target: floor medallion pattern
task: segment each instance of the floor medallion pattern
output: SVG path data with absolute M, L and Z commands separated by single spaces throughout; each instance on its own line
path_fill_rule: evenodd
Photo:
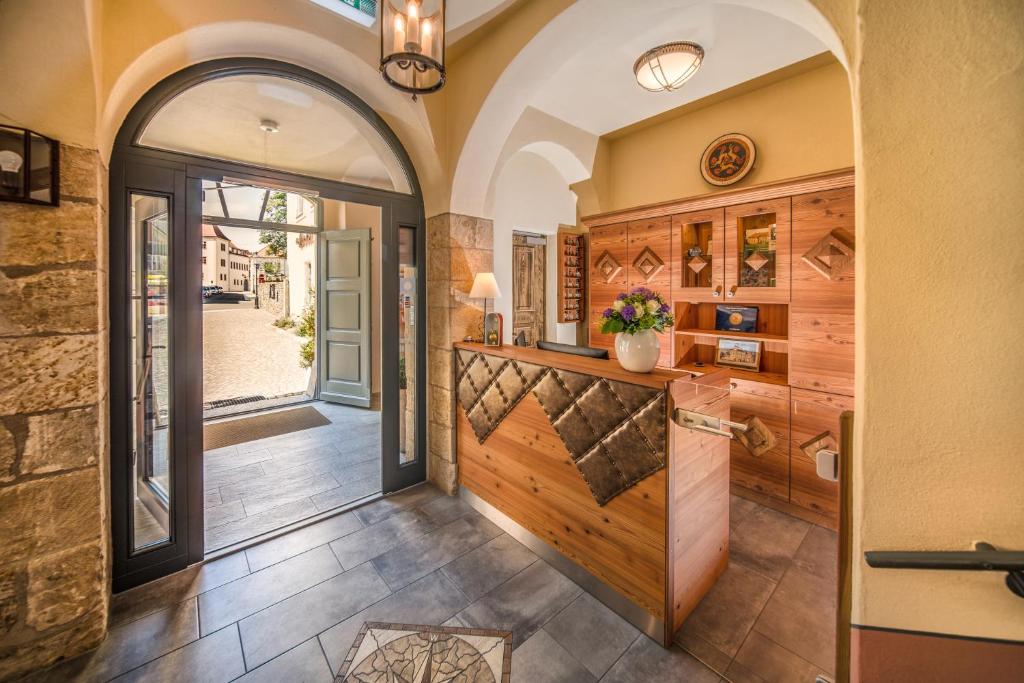
M 363 625 L 339 671 L 334 683 L 510 683 L 512 633 L 505 631 L 469 628 L 368 622 Z

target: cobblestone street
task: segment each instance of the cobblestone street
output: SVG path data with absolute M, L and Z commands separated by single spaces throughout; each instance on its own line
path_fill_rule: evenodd
M 272 397 L 305 392 L 309 384 L 311 370 L 299 367 L 300 348 L 304 340 L 291 329 L 280 329 L 274 326 L 272 316 L 267 312 L 255 309 L 251 301 L 243 301 L 235 304 L 206 303 L 203 314 L 204 332 L 203 356 L 204 368 L 204 403 L 219 400 L 258 395 Z

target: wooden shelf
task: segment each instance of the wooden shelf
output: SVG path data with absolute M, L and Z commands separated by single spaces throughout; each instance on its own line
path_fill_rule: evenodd
M 788 343 L 788 336 L 784 335 L 771 334 L 758 332 L 753 333 L 694 328 L 676 329 L 675 334 L 700 337 L 720 337 L 740 339 L 758 340 L 763 342 Z
M 682 363 L 676 366 L 676 369 L 699 375 L 705 374 L 717 370 L 723 370 L 727 372 L 730 378 L 750 381 L 759 382 L 781 386 L 788 386 L 788 377 L 785 373 L 757 372 L 747 371 L 735 368 L 722 367 L 713 365 L 706 364 L 702 366 L 697 366 L 693 363 Z

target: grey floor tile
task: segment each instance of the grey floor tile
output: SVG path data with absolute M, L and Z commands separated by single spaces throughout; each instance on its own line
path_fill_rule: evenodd
M 331 463 L 341 458 L 341 452 L 332 446 L 315 446 L 294 450 L 278 450 L 272 453 L 271 459 L 264 463 L 264 468 L 267 473 L 283 472 L 298 466 L 307 466 L 312 467 L 314 472 L 328 472 Z M 319 467 L 326 467 L 318 471 Z
M 600 679 L 603 683 L 699 683 L 718 683 L 720 676 L 675 645 L 666 649 L 644 635 L 638 637 L 604 677 Z
M 761 507 L 759 504 L 744 498 L 730 494 L 730 527 L 734 526 L 744 519 L 749 514 Z
M 531 551 L 507 534 L 504 533 L 444 566 L 442 570 L 472 601 L 477 599 L 518 573 L 538 559 Z
M 363 527 L 356 516 L 351 513 L 343 513 L 252 547 L 245 550 L 251 571 L 255 572 L 289 558 L 348 535 Z
M 733 683 L 788 683 L 792 681 L 814 681 L 819 674 L 828 674 L 825 670 L 806 661 L 772 641 L 755 630 L 749 635 L 726 673 Z
M 477 628 L 496 628 L 513 632 L 513 646 L 518 647 L 580 594 L 581 590 L 576 584 L 543 561 L 538 560 L 509 580 L 472 604 L 457 616 L 468 625 Z
M 237 626 L 233 624 L 221 630 L 165 655 L 114 680 L 121 682 L 172 683 L 184 681 L 191 683 L 225 683 L 235 679 L 245 672 Z
M 205 563 L 194 565 L 163 578 L 115 595 L 111 598 L 110 619 L 111 627 L 129 622 L 178 603 L 247 575 L 249 569 L 244 553 L 238 552 Z
M 416 511 L 402 510 L 371 526 L 366 527 L 331 543 L 331 548 L 345 568 L 349 569 L 378 556 L 397 546 L 415 539 L 433 530 L 433 526 L 429 524 Z M 358 517 L 358 510 L 353 513 Z
M 322 546 L 205 593 L 199 596 L 199 610 L 203 635 L 211 633 L 231 623 L 289 597 L 342 572 L 342 568 L 327 546 Z
M 835 624 L 836 586 L 835 579 L 824 579 L 794 567 L 788 571 L 759 617 L 754 629 L 781 646 L 809 662 L 829 672 L 834 668 L 835 648 Z
M 360 612 L 320 634 L 320 639 L 334 672 L 338 670 L 363 623 L 369 621 L 431 625 L 445 624 L 460 610 L 467 606 L 469 600 L 440 572 L 434 572 Z
M 289 487 L 304 483 L 317 475 L 308 466 L 302 465 L 279 472 L 276 472 L 273 476 L 265 475 L 256 480 L 225 484 L 220 487 L 222 498 L 225 502 L 250 497 L 272 494 L 284 487 Z
M 341 482 L 340 486 L 320 493 L 310 498 L 319 511 L 327 511 L 350 503 L 381 491 L 381 476 L 378 472 L 366 478 L 355 480 L 342 479 L 339 474 L 334 476 L 335 480 Z
M 245 508 L 247 515 L 255 515 L 283 505 L 311 497 L 339 486 L 338 482 L 331 474 L 315 474 L 303 479 L 287 482 L 279 482 L 273 488 L 256 493 L 244 493 L 241 498 Z
M 473 507 L 457 496 L 441 495 L 417 508 L 420 513 L 429 521 L 437 526 L 442 526 L 473 511 Z
M 812 525 L 802 520 L 768 508 L 759 506 L 733 526 L 730 532 L 730 562 L 738 562 L 776 581 L 780 580 L 793 559 L 804 538 Z
M 374 524 L 403 509 L 410 509 L 422 505 L 439 496 L 444 494 L 432 484 L 424 483 L 387 496 L 381 500 L 360 508 L 356 513 L 367 527 Z
M 97 649 L 45 672 L 42 680 L 65 681 L 106 681 L 198 639 L 199 635 L 198 618 L 195 597 L 160 611 L 110 630 L 106 638 Z
M 723 652 L 700 636 L 683 628 L 675 636 L 675 642 L 684 650 L 692 655 L 710 668 L 720 673 L 725 673 L 728 669 L 733 660 L 732 656 Z
M 245 508 L 240 500 L 234 500 L 218 505 L 204 507 L 204 524 L 206 529 L 210 529 L 227 523 L 243 519 L 247 516 Z
M 473 514 L 462 517 L 431 533 L 394 548 L 371 561 L 392 590 L 396 590 L 430 573 L 502 533 L 499 528 L 481 516 Z
M 205 537 L 205 543 L 207 552 L 228 546 L 280 528 L 319 513 L 308 497 L 298 501 L 274 508 L 262 513 L 249 516 L 243 519 L 225 524 L 207 531 Z
M 222 504 L 223 500 L 220 494 L 219 488 L 213 488 L 215 489 L 204 491 L 204 508 L 220 505 Z
M 242 620 L 239 625 L 247 667 L 256 667 L 340 622 L 390 594 L 387 586 L 370 564 L 366 563 L 304 591 Z
M 794 557 L 793 566 L 826 581 L 837 583 L 838 579 L 838 533 L 818 526 L 812 526 Z
M 238 680 L 241 683 L 331 683 L 334 677 L 317 638 L 312 638 L 253 670 Z
M 775 582 L 759 573 L 738 563 L 730 562 L 729 566 L 684 623 L 681 630 L 685 633 L 698 636 L 731 658 L 735 655 L 776 586 Z
M 597 678 L 603 675 L 626 650 L 639 634 L 638 630 L 588 593 L 584 592 L 572 603 L 546 624 L 543 629 L 567 651 L 583 664 L 587 670 Z
M 548 634 L 543 630 L 539 630 L 512 653 L 512 680 L 534 683 L 589 683 L 595 681 L 595 677 L 576 659 Z
M 261 465 L 259 462 L 228 469 L 222 469 L 212 470 L 204 468 L 204 491 L 224 486 L 236 486 L 242 484 L 256 482 L 262 479 L 265 475 Z M 231 498 L 224 498 L 225 501 Z
M 213 475 L 222 475 L 227 471 L 255 465 L 269 460 L 272 454 L 266 449 L 256 449 L 246 453 L 239 453 L 236 446 L 230 446 L 227 451 L 220 449 L 212 451 L 205 451 L 203 459 L 205 480 L 210 483 Z

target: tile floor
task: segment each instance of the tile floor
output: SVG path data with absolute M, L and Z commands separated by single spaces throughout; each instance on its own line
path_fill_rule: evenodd
M 380 491 L 380 412 L 370 410 L 317 402 L 311 405 L 331 420 L 332 424 L 209 451 L 204 454 L 206 549 L 209 553 L 354 501 Z
M 658 682 L 715 683 L 722 681 L 812 681 L 816 673 L 830 669 L 831 628 L 829 608 L 836 535 L 741 499 L 732 498 L 732 565 L 680 632 L 677 645 L 663 649 L 459 499 L 447 497 L 430 485 L 422 485 L 113 597 L 109 637 L 96 651 L 33 676 L 35 681 L 331 681 L 364 621 L 389 621 L 512 630 L 514 634 L 513 681 L 528 683 Z M 726 679 L 680 647 L 680 643 L 726 675 Z
M 730 507 L 730 566 L 688 619 L 676 637 L 677 643 L 735 683 L 770 681 L 813 681 L 817 675 L 834 673 L 837 551 L 838 534 L 733 495 Z

